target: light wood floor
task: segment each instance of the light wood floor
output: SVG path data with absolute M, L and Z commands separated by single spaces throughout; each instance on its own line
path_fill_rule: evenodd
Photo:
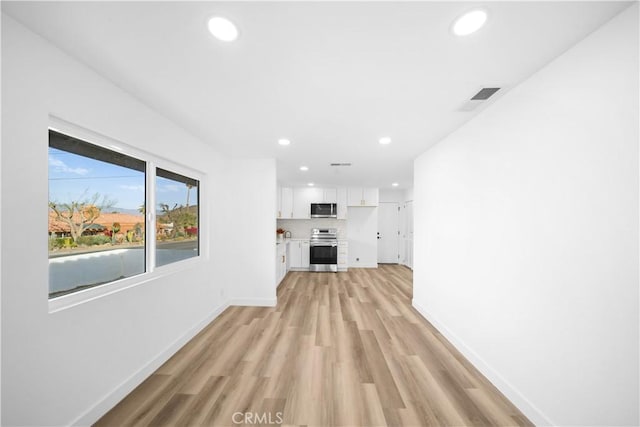
M 278 289 L 278 303 L 276 308 L 230 307 L 96 424 L 100 426 L 159 425 L 227 426 L 242 425 L 244 419 L 250 425 L 272 425 L 343 426 L 533 425 L 451 346 L 449 342 L 411 307 L 412 271 L 402 266 L 383 265 L 378 269 L 355 269 L 340 274 L 290 272 Z

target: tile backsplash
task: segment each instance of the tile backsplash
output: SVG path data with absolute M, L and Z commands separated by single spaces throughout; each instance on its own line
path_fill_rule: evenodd
M 277 227 L 291 232 L 291 237 L 300 239 L 309 238 L 311 233 L 311 228 L 337 228 L 338 239 L 347 239 L 347 220 L 340 220 L 329 218 L 316 218 L 312 219 L 277 219 Z

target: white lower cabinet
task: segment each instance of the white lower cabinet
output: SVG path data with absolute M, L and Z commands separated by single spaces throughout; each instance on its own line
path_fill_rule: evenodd
M 277 287 L 286 275 L 287 271 L 287 248 L 286 250 L 287 243 L 282 242 L 276 246 L 276 285 Z
M 280 283 L 289 270 L 308 271 L 310 264 L 310 245 L 309 240 L 296 239 L 292 239 L 277 245 L 276 266 L 277 284 Z M 345 239 L 338 242 L 338 252 L 337 257 L 338 267 L 338 271 L 348 271 L 348 243 Z
M 300 270 L 309 270 L 309 240 L 292 240 L 289 242 L 290 264 L 290 268 Z
M 337 257 L 338 267 L 338 271 L 348 271 L 348 241 L 338 241 L 338 252 Z
M 310 263 L 310 244 L 308 240 L 306 240 L 301 242 L 301 248 L 300 246 L 301 254 L 301 268 L 305 269 L 309 269 Z
M 291 240 L 289 243 L 289 267 L 293 269 L 294 268 L 300 268 L 301 262 L 302 264 L 301 257 L 301 253 L 300 246 L 301 242 L 298 240 Z

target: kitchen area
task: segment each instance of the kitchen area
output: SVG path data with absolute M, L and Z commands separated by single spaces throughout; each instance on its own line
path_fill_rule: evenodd
M 276 285 L 280 283 L 288 271 L 339 272 L 347 271 L 349 267 L 360 267 L 373 268 L 377 267 L 377 209 L 379 201 L 379 189 L 367 187 L 344 187 L 330 188 L 277 186 Z

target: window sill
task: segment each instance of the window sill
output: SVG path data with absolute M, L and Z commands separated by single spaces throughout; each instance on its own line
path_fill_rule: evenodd
M 172 275 L 185 270 L 194 268 L 205 263 L 204 255 L 201 255 L 162 266 L 156 267 L 154 271 L 144 273 L 83 290 L 66 295 L 61 296 L 48 300 L 48 312 L 51 314 L 71 308 L 103 297 L 118 292 Z

